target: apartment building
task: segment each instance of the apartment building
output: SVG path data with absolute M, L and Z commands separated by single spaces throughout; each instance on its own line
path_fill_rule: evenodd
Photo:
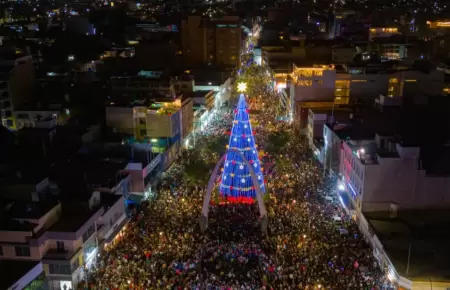
M 397 207 L 406 208 L 441 206 L 450 203 L 450 192 L 448 188 L 450 181 L 450 177 L 428 174 L 426 170 L 421 167 L 419 156 L 420 151 L 418 146 L 409 146 L 396 143 L 385 137 L 377 135 L 375 140 L 369 140 L 356 142 L 348 141 L 343 143 L 341 162 L 341 170 L 343 178 L 344 187 L 348 189 L 359 208 L 365 211 L 375 211 L 392 204 Z
M 291 103 L 294 107 L 296 102 L 315 101 L 333 101 L 337 104 L 347 104 L 351 101 L 373 103 L 381 94 L 390 98 L 406 96 L 421 96 L 425 95 L 430 96 L 443 94 L 445 86 L 444 79 L 444 73 L 436 70 L 426 73 L 411 68 L 406 70 L 392 70 L 389 72 L 380 65 L 372 66 L 359 66 L 349 65 L 345 66 L 345 71 L 337 71 L 331 64 L 330 66 L 318 65 L 306 67 L 299 67 L 295 66 L 291 74 L 292 82 L 290 90 Z
M 325 163 L 325 154 L 326 150 L 323 150 L 324 146 L 325 146 L 324 142 L 329 142 L 323 137 L 326 136 L 324 132 L 326 124 L 343 124 L 348 123 L 352 115 L 352 110 L 347 108 L 310 108 L 308 111 L 308 123 L 306 132 L 306 136 L 310 147 L 313 151 L 320 162 Z
M 145 97 L 150 96 L 155 93 L 159 92 L 168 96 L 172 96 L 176 94 L 174 81 L 169 77 L 165 76 L 162 71 L 140 71 L 137 76 L 125 77 L 114 77 L 110 79 L 109 85 L 114 95 L 127 95 L 139 97 Z
M 0 264 L 4 261 L 34 261 L 40 264 L 45 276 L 49 289 L 74 289 L 83 278 L 89 268 L 101 252 L 98 246 L 114 239 L 114 237 L 128 221 L 125 214 L 124 197 L 119 195 L 103 194 L 94 191 L 86 203 L 62 204 L 48 200 L 39 201 L 27 203 L 13 202 L 5 214 L 9 219 L 2 223 L 0 231 Z M 42 274 L 35 270 L 36 277 Z
M 167 145 L 166 143 L 173 143 L 179 140 L 182 135 L 186 135 L 192 131 L 193 119 L 192 101 L 188 98 L 181 98 L 175 99 L 163 98 L 150 102 L 146 101 L 129 103 L 130 102 L 121 103 L 111 102 L 106 108 L 106 120 L 107 126 L 117 133 L 122 133 L 131 136 L 135 136 L 136 140 L 146 140 L 152 143 L 159 143 L 160 141 Z M 162 146 L 154 146 L 158 148 Z
M 33 99 L 32 91 L 35 83 L 35 78 L 31 55 L 26 55 L 21 49 L 17 49 L 14 51 L 0 51 L 0 117 L 2 125 L 12 130 L 16 130 L 16 124 L 14 111 L 24 104 Z
M 220 19 L 213 20 L 199 16 L 188 16 L 186 20 L 182 20 L 181 28 L 182 38 L 183 58 L 186 65 L 194 66 L 209 63 L 220 65 L 240 66 L 240 55 L 242 43 L 242 29 L 240 24 L 240 20 L 238 16 L 226 16 Z
M 399 30 L 398 27 L 392 26 L 378 25 L 380 26 L 373 25 L 372 26 L 369 30 L 369 40 L 372 40 L 376 38 L 386 38 L 397 35 L 399 34 Z

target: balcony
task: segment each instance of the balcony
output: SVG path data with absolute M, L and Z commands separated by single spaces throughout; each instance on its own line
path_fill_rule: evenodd
M 73 251 L 69 251 L 54 249 L 49 249 L 46 253 L 43 258 L 43 261 L 48 260 L 69 260 L 74 256 L 81 251 L 82 248 L 81 247 Z

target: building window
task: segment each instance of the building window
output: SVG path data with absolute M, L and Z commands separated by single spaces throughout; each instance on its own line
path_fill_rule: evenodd
M 60 241 L 57 241 L 56 243 L 57 251 L 60 252 L 64 252 L 65 250 L 64 242 Z
M 79 259 L 80 258 L 76 258 L 72 263 L 71 265 L 72 271 L 72 272 L 78 269 L 81 265 Z
M 92 227 L 89 227 L 83 235 L 83 243 L 84 243 L 94 234 L 95 230 L 95 226 L 93 225 L 90 226 Z
M 70 266 L 66 265 L 54 264 L 49 264 L 49 270 L 50 274 L 59 274 L 70 275 L 71 273 L 71 271 Z
M 24 247 L 16 246 L 15 249 L 16 256 L 21 257 L 29 257 L 31 256 L 30 249 L 29 247 Z

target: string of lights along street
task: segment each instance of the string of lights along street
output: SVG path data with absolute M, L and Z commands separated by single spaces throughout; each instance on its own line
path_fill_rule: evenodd
M 248 108 L 246 103 L 244 94 L 241 94 L 236 109 L 234 110 L 235 116 L 230 134 L 230 138 L 222 173 L 220 184 L 220 192 L 223 198 L 230 202 L 245 203 L 249 203 L 253 202 L 256 195 L 256 186 L 260 186 L 262 192 L 265 193 L 265 187 L 260 160 L 259 160 L 252 129 L 249 118 Z M 248 165 L 252 167 L 256 178 L 259 184 L 254 184 L 251 175 L 251 171 L 240 155 L 236 150 L 242 153 L 242 154 L 248 162 Z

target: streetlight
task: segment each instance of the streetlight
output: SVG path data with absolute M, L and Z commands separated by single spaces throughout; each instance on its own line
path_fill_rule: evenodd
M 238 87 L 237 88 L 238 92 L 243 93 L 247 90 L 247 83 L 243 82 L 239 82 L 241 83 L 238 83 Z

